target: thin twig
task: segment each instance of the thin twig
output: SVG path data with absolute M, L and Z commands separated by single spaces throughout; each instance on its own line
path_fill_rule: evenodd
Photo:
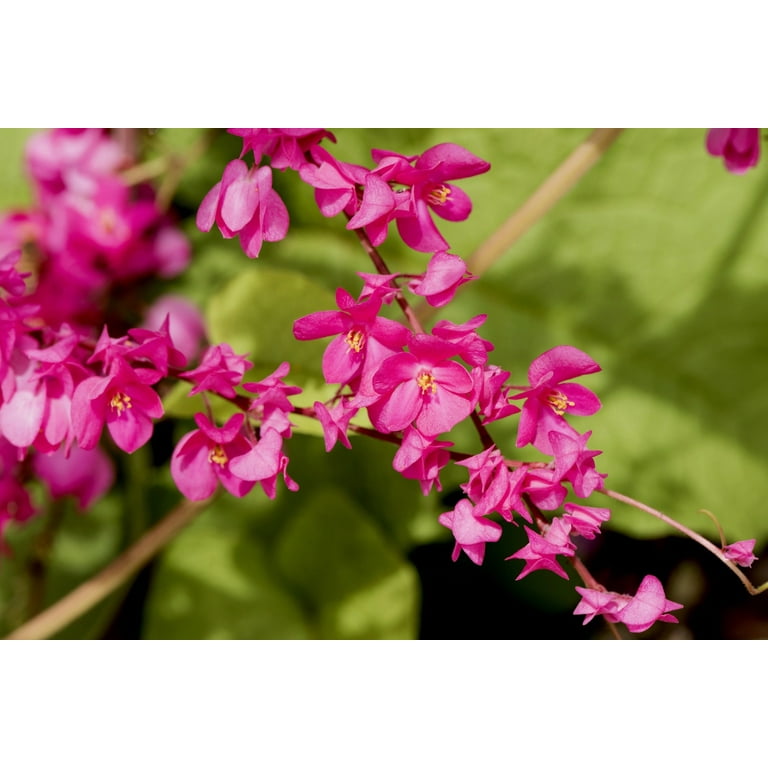
M 637 500 L 614 491 L 607 489 L 596 489 L 601 493 L 609 497 L 627 504 L 656 517 L 695 541 L 715 555 L 727 567 L 736 575 L 751 595 L 756 595 L 768 590 L 768 581 L 756 588 L 735 563 L 727 558 L 721 549 L 704 537 L 658 510 Z
M 184 500 L 161 521 L 99 573 L 78 587 L 56 603 L 9 634 L 5 639 L 43 639 L 51 637 L 81 616 L 122 585 L 136 572 L 151 559 L 207 506 L 208 502 L 195 502 Z

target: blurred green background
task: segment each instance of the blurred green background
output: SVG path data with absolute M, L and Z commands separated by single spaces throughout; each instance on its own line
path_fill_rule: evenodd
M 433 318 L 463 322 L 480 312 L 489 315 L 481 333 L 495 345 L 490 361 L 512 371 L 513 383 L 525 383 L 529 361 L 551 346 L 568 343 L 584 350 L 604 368 L 586 381 L 605 406 L 594 417 L 573 420 L 577 429 L 594 431 L 589 446 L 604 451 L 596 460 L 607 486 L 658 508 L 717 542 L 716 526 L 698 510 L 705 507 L 718 517 L 730 541 L 757 537 L 759 554 L 768 542 L 768 520 L 763 501 L 768 495 L 768 411 L 764 406 L 768 361 L 768 162 L 739 177 L 731 174 L 704 150 L 705 129 L 626 130 L 582 181 L 490 269 Z M 464 473 L 450 468 L 443 473 L 444 492 L 427 498 L 390 468 L 394 447 L 360 437 L 326 455 L 316 425 L 296 419 L 296 435 L 286 446 L 290 473 L 302 488 L 294 495 L 282 489 L 273 503 L 256 488 L 245 500 L 220 497 L 127 587 L 61 633 L 62 637 L 227 638 L 581 638 L 606 636 L 599 620 L 584 628 L 571 613 L 578 600 L 573 585 L 546 571 L 515 582 L 522 563 L 503 559 L 525 543 L 523 531 L 509 526 L 500 542 L 489 545 L 481 569 L 464 558 L 451 563 L 451 534 L 436 522 L 440 512 L 453 507 Z M 227 162 L 240 154 L 240 139 L 219 132 L 201 158 L 188 166 L 172 201 L 176 216 L 193 243 L 193 262 L 181 279 L 148 290 L 183 292 L 205 308 L 212 343 L 225 341 L 257 364 L 250 378 L 260 378 L 286 359 L 292 366 L 291 381 L 305 387 L 302 405 L 326 393 L 318 367 L 325 341 L 297 343 L 290 332 L 295 317 L 333 307 L 336 286 L 359 292 L 358 271 L 372 271 L 354 234 L 345 230 L 343 218 L 324 219 L 315 208 L 312 191 L 292 173 L 275 173 L 275 184 L 292 216 L 287 240 L 265 244 L 258 260 L 248 260 L 235 241 L 195 230 L 194 211 Z M 645 632 L 648 637 L 768 637 L 768 597 L 749 598 L 737 580 L 710 554 L 643 513 L 597 496 L 587 503 L 613 510 L 607 533 L 579 552 L 607 589 L 632 592 L 646 572 L 663 578 L 669 598 L 686 604 L 680 623 Z M 455 142 L 492 163 L 490 173 L 458 183 L 473 199 L 474 211 L 465 223 L 438 222 L 454 253 L 467 258 L 591 132 L 586 129 L 340 129 L 330 150 L 341 160 L 370 165 L 371 147 L 415 155 L 440 142 Z M 119 456 L 119 486 L 86 516 L 65 505 L 46 574 L 44 604 L 57 599 L 104 565 L 179 500 L 165 464 L 174 441 L 191 428 L 194 402 L 180 390 L 165 399 L 170 418 L 158 428 L 152 445 L 128 459 Z M 29 600 L 29 557 L 45 524 L 41 519 L 9 535 L 15 554 L 0 561 L 0 631 L 7 632 L 23 620 Z M 21 158 L 27 131 L 0 131 L 0 206 L 4 211 L 31 203 Z M 146 157 L 187 152 L 203 134 L 195 129 L 164 129 L 141 135 Z M 428 258 L 398 243 L 394 226 L 380 250 L 392 271 L 421 272 Z M 515 418 L 489 431 L 508 456 L 533 457 L 514 449 Z M 451 437 L 460 451 L 481 450 L 473 430 L 460 426 Z M 763 558 L 750 571 L 754 583 L 768 578 Z

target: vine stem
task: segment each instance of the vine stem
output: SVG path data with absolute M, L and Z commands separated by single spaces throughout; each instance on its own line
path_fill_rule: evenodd
M 725 557 L 721 549 L 704 537 L 658 510 L 630 497 L 609 489 L 597 489 L 600 493 L 638 509 L 656 517 L 695 541 L 712 553 L 736 575 L 751 595 L 756 595 L 768 590 L 768 581 L 756 588 L 734 562 Z
M 44 639 L 49 638 L 81 616 L 122 585 L 136 572 L 150 560 L 209 504 L 209 500 L 196 502 L 185 500 L 176 507 L 162 520 L 100 572 L 54 604 L 7 635 L 5 639 Z

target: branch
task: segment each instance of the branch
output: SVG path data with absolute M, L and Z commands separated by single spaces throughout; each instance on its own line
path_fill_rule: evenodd
M 208 501 L 196 502 L 184 500 L 161 521 L 99 573 L 78 587 L 56 603 L 9 634 L 5 639 L 48 639 L 81 616 L 122 585 L 136 572 L 148 562 L 207 506 Z
M 478 277 L 484 272 L 539 219 L 562 198 L 601 157 L 621 133 L 623 129 L 595 129 L 585 141 L 574 150 L 571 154 L 540 186 L 519 209 L 508 218 L 468 259 L 468 270 Z

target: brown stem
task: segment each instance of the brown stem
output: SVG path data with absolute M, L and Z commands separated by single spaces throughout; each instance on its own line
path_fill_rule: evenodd
M 161 521 L 99 573 L 78 587 L 56 603 L 9 634 L 5 639 L 43 639 L 51 637 L 81 616 L 118 588 L 151 559 L 207 506 L 208 502 L 195 502 L 184 500 Z

